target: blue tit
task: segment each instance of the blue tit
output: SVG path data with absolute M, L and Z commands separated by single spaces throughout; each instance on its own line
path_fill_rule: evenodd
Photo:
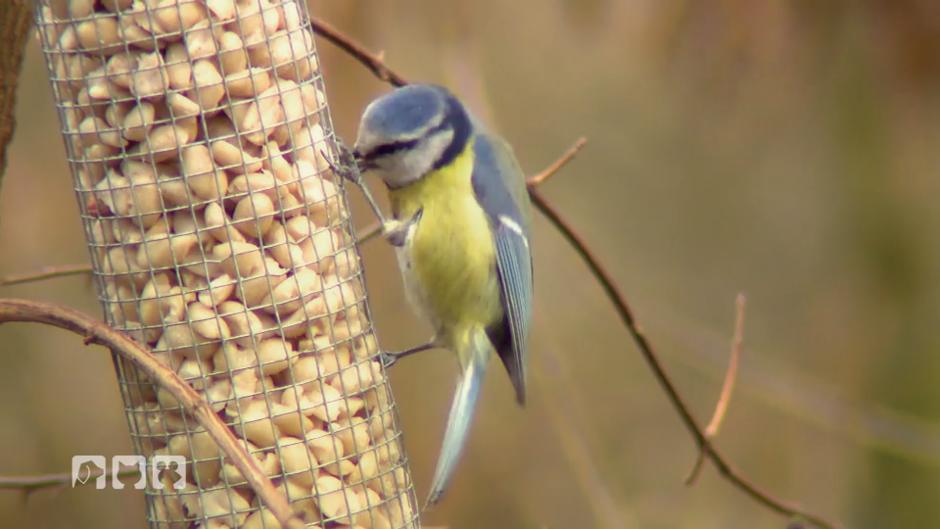
M 533 271 L 529 244 L 530 204 L 523 174 L 508 144 L 485 129 L 449 91 L 437 86 L 409 84 L 373 101 L 363 113 L 353 153 L 362 171 L 378 174 L 388 189 L 393 218 L 382 221 L 386 237 L 395 244 L 408 300 L 419 315 L 430 321 L 435 333 L 428 343 L 404 352 L 388 353 L 396 358 L 430 348 L 444 348 L 455 353 L 461 368 L 427 504 L 437 503 L 448 485 L 466 441 L 489 358 L 497 354 L 508 373 L 520 406 L 525 402 L 527 341 L 531 317 Z

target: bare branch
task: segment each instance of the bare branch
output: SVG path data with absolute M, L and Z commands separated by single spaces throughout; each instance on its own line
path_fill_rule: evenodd
M 721 392 L 711 419 L 704 432 L 705 436 L 710 439 L 714 439 L 717 435 L 727 411 L 732 395 L 737 375 L 740 354 L 743 342 L 744 322 L 746 303 L 746 298 L 743 293 L 739 293 L 736 299 L 736 316 L 734 332 L 730 351 L 728 368 L 725 375 Z M 705 456 L 704 452 L 700 451 L 695 463 L 685 481 L 687 485 L 692 485 L 699 475 Z
M 105 346 L 134 364 L 139 369 L 172 395 L 189 414 L 203 427 L 225 455 L 230 458 L 259 498 L 270 510 L 282 526 L 292 529 L 301 529 L 305 526 L 292 512 L 284 496 L 276 490 L 268 477 L 259 469 L 254 460 L 203 398 L 175 373 L 160 363 L 149 351 L 127 336 L 88 316 L 64 306 L 18 299 L 0 299 L 0 324 L 7 322 L 35 322 L 59 327 L 85 337 L 87 343 L 94 343 Z
M 746 298 L 743 293 L 739 293 L 736 299 L 736 316 L 734 333 L 730 353 L 728 367 L 725 376 L 722 389 L 711 420 L 705 430 L 705 435 L 710 438 L 714 438 L 717 434 L 725 416 L 731 399 L 737 375 L 740 354 L 743 342 L 744 322 L 746 306 Z
M 349 38 L 326 22 L 315 17 L 311 17 L 311 23 L 315 32 L 346 52 L 366 67 L 379 79 L 399 87 L 408 84 L 406 80 L 386 65 L 384 61 L 384 52 L 373 54 L 360 44 Z
M 0 277 L 0 286 L 8 286 L 59 277 L 64 277 L 74 275 L 79 275 L 91 273 L 92 269 L 91 265 L 83 264 L 66 264 L 68 265 L 50 266 L 44 267 L 39 270 Z
M 47 488 L 51 488 L 68 485 L 72 484 L 72 477 L 70 473 L 51 474 L 26 476 L 0 476 L 0 490 L 20 490 L 28 493 Z M 140 475 L 139 468 L 135 466 L 118 472 L 118 477 L 135 477 Z M 93 467 L 89 467 L 89 477 L 94 478 L 104 475 L 111 475 L 112 469 L 103 470 Z M 79 481 L 80 486 L 92 483 L 92 479 L 89 479 L 84 482 Z

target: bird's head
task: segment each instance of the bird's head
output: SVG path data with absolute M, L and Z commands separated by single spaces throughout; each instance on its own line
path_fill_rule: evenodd
M 447 89 L 431 85 L 408 85 L 380 97 L 368 105 L 362 116 L 354 149 L 354 153 L 363 171 L 374 171 L 392 189 L 404 187 L 420 179 L 433 170 L 443 167 L 450 163 L 464 150 L 472 131 L 471 119 L 463 106 Z

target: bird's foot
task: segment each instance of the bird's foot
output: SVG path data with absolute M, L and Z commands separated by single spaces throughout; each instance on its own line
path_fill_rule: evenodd
M 384 368 L 388 369 L 394 365 L 400 358 L 400 352 L 380 352 L 379 358 Z
M 385 368 L 389 368 L 403 358 L 412 355 L 416 353 L 434 348 L 438 346 L 435 340 L 430 341 L 430 342 L 411 348 L 401 351 L 392 352 L 386 351 L 380 353 L 380 359 Z
M 360 187 L 363 186 L 362 174 L 354 153 L 340 138 L 336 140 L 337 153 L 336 162 L 325 152 L 321 150 L 324 159 L 329 166 L 332 172 Z
M 423 208 L 417 211 L 409 220 L 391 220 L 385 221 L 382 225 L 382 232 L 384 237 L 395 247 L 401 247 L 405 245 L 409 233 L 412 228 L 421 218 L 423 214 Z

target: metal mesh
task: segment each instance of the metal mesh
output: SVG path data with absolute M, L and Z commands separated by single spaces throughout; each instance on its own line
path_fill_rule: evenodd
M 97 289 L 108 322 L 151 348 L 156 356 L 199 391 L 239 437 L 308 525 L 377 528 L 418 527 L 414 494 L 401 447 L 395 408 L 377 352 L 342 181 L 332 173 L 325 157 L 337 152 L 306 8 L 302 0 L 40 0 L 37 17 L 94 270 Z M 135 449 L 152 463 L 156 455 L 182 455 L 188 459 L 186 482 L 180 491 L 171 486 L 178 475 L 164 469 L 146 491 L 150 528 L 279 528 L 273 516 L 255 499 L 244 478 L 175 400 L 130 364 L 116 357 L 117 371 Z

